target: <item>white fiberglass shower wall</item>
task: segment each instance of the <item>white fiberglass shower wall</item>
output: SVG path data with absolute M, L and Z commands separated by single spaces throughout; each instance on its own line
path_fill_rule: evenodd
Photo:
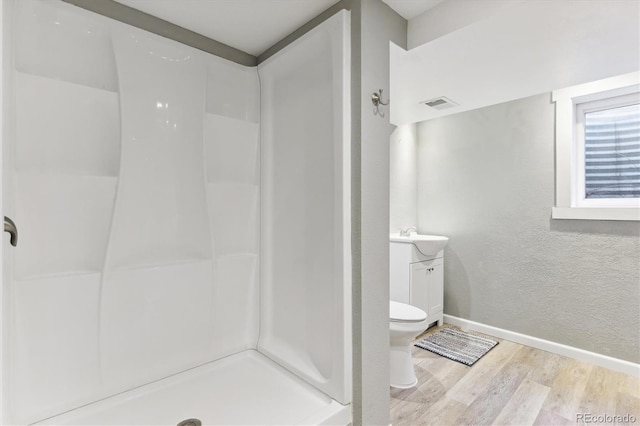
M 19 230 L 19 246 L 3 250 L 2 422 L 20 424 L 37 422 L 75 409 L 55 424 L 176 424 L 194 399 L 186 379 L 171 379 L 184 387 L 164 399 L 154 399 L 155 388 L 144 386 L 190 369 L 188 377 L 198 377 L 199 367 L 219 372 L 197 391 L 204 404 L 199 413 L 204 423 L 298 423 L 310 418 L 322 423 L 319 408 L 351 403 L 350 260 L 349 233 L 348 12 L 341 11 L 258 67 L 245 67 L 58 1 L 22 0 L 4 3 L 5 20 L 14 31 L 5 31 L 5 95 L 12 99 L 4 116 L 3 173 L 4 214 L 15 220 Z M 282 374 L 298 395 L 306 388 L 310 396 L 297 407 L 259 407 L 261 395 L 251 393 L 253 388 L 275 395 L 283 391 L 281 382 L 270 384 L 267 374 L 244 374 L 258 365 Z M 91 403 L 136 388 L 136 393 L 114 402 Z M 166 383 L 161 386 L 165 393 L 175 385 Z
M 325 21 L 323 31 L 313 31 L 260 65 L 262 120 L 262 297 L 260 350 L 298 374 L 323 391 L 344 403 L 350 400 L 350 380 L 343 380 L 351 372 L 343 357 L 351 358 L 351 287 L 343 284 L 351 282 L 350 241 L 350 214 L 346 214 L 350 205 L 350 144 L 341 141 L 350 141 L 348 75 L 343 71 L 349 67 L 350 55 L 343 38 L 334 35 L 348 33 L 347 18 Z

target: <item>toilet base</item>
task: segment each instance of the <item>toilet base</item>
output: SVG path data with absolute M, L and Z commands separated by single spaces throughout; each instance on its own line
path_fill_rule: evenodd
M 390 386 L 396 388 L 405 389 L 415 387 L 418 382 L 412 360 L 410 345 L 406 344 L 406 345 L 391 346 L 390 351 Z

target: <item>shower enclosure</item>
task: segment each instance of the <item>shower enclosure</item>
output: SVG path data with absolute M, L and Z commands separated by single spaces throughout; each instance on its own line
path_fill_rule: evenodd
M 15 221 L 19 236 L 16 248 L 3 241 L 1 424 L 175 424 L 187 418 L 199 418 L 203 424 L 348 424 L 351 420 L 351 316 L 349 106 L 349 11 L 339 12 L 255 68 L 242 66 L 56 0 L 3 1 L 3 213 Z

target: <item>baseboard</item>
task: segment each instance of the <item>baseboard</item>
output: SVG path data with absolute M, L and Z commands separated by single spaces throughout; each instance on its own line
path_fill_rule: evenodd
M 635 363 L 592 352 L 566 345 L 519 333 L 491 326 L 465 319 L 445 314 L 444 319 L 445 323 L 457 326 L 466 329 L 487 334 L 492 336 L 539 349 L 560 355 L 570 357 L 587 362 L 613 370 L 640 377 L 640 364 Z

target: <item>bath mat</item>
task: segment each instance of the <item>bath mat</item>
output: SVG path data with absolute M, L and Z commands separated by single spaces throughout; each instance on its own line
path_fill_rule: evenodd
M 479 359 L 492 349 L 498 342 L 483 336 L 469 333 L 453 328 L 445 328 L 414 344 L 418 347 L 466 365 L 471 366 Z

